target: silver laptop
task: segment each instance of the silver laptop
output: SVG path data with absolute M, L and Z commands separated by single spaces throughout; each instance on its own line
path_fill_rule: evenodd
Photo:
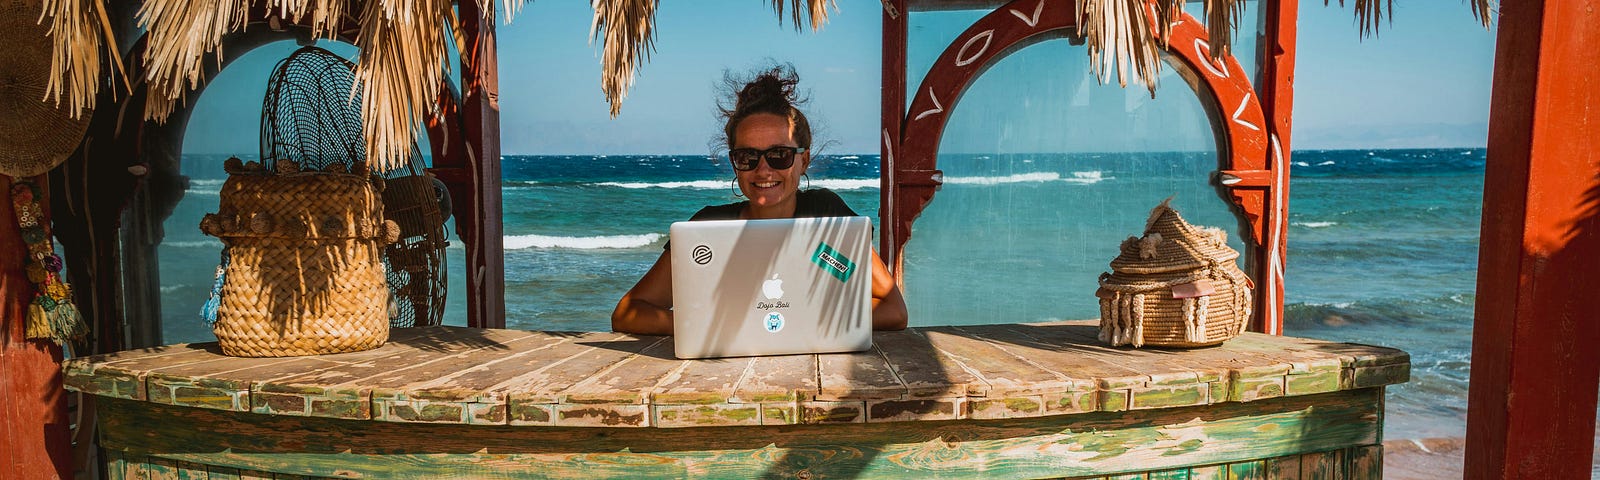
M 871 348 L 871 223 L 867 217 L 826 217 L 771 220 L 743 220 L 676 222 L 670 227 L 675 355 L 680 359 L 743 356 L 863 351 Z

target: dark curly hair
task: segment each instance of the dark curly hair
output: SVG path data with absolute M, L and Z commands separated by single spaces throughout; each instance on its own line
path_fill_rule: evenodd
M 797 97 L 796 86 L 799 80 L 791 64 L 781 64 L 759 71 L 753 78 L 745 80 L 730 73 L 724 73 L 723 90 L 729 94 L 717 104 L 720 117 L 725 119 L 721 144 L 731 150 L 736 141 L 735 135 L 738 124 L 750 115 L 763 113 L 781 116 L 789 120 L 792 135 L 799 146 L 808 149 L 812 147 L 812 131 L 806 116 L 796 107 L 806 102 L 804 98 Z

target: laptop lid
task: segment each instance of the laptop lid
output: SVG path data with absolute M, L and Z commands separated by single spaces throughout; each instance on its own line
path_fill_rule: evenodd
M 871 348 L 871 220 L 860 216 L 783 219 L 676 222 L 670 227 L 675 355 L 679 358 L 699 358 L 862 351 Z

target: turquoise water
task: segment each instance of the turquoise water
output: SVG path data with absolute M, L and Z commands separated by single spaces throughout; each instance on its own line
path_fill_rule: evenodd
M 1437 150 L 1309 151 L 1294 153 L 1287 277 L 1286 334 L 1397 347 L 1412 354 L 1412 382 L 1390 389 L 1386 435 L 1389 439 L 1463 435 L 1484 152 L 1481 148 Z M 1210 153 L 1118 154 L 950 155 L 940 158 L 946 184 L 920 219 L 906 250 L 907 297 L 913 325 L 966 324 L 1093 318 L 1098 313 L 1093 294 L 1094 277 L 1106 269 L 1120 239 L 1139 233 L 1149 209 L 1168 196 L 1192 223 L 1225 227 L 1237 249 L 1240 231 L 1224 200 L 1205 181 L 1216 162 Z M 507 327 L 552 330 L 606 330 L 614 303 L 660 254 L 668 225 L 707 205 L 734 201 L 729 168 L 702 155 L 652 156 L 507 156 L 503 158 Z M 213 341 L 197 313 L 209 291 L 221 244 L 197 230 L 200 216 L 216 210 L 224 156 L 186 156 L 183 172 L 191 178 L 189 190 L 167 223 L 161 254 L 165 342 Z M 809 186 L 832 188 L 859 212 L 873 217 L 879 203 L 877 155 L 819 156 L 810 170 Z M 465 324 L 462 250 L 458 241 L 450 247 L 450 296 L 445 323 Z

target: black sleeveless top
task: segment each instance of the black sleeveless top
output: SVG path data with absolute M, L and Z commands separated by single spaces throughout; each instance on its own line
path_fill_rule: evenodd
M 794 218 L 848 216 L 859 216 L 834 192 L 824 188 L 797 191 Z M 743 201 L 728 204 L 708 206 L 701 209 L 691 217 L 689 221 L 720 220 L 737 220 L 749 202 Z M 670 242 L 664 245 L 664 250 L 670 250 Z

